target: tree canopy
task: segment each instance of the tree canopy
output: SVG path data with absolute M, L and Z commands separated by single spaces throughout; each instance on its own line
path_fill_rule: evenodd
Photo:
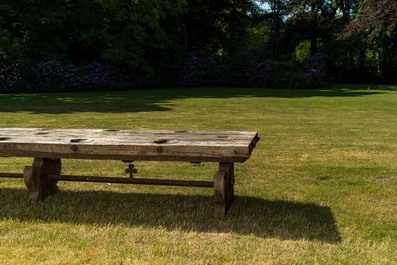
M 135 80 L 140 84 L 165 86 L 179 84 L 181 79 L 186 80 L 187 71 L 198 71 L 188 74 L 189 78 L 206 78 L 210 80 L 220 80 L 226 75 L 244 78 L 255 73 L 264 76 L 262 67 L 288 64 L 292 67 L 300 66 L 303 73 L 312 68 L 306 59 L 319 53 L 327 55 L 328 65 L 326 75 L 328 80 L 351 81 L 391 81 L 397 68 L 397 2 L 393 0 L 227 0 L 220 1 L 204 0 L 86 0 L 3 0 L 0 4 L 0 69 L 1 73 L 0 86 L 15 85 L 17 80 L 33 78 L 35 69 L 43 62 L 55 61 L 66 69 L 68 65 L 81 69 L 95 62 L 116 70 L 120 78 L 128 81 Z M 238 78 L 226 78 L 229 85 L 234 85 Z M 83 78 L 82 70 L 73 70 L 73 74 Z M 276 68 L 272 68 L 271 73 L 276 73 Z

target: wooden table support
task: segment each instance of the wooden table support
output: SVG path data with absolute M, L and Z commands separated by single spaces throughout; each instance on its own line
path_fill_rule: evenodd
M 225 214 L 228 209 L 234 198 L 234 163 L 228 163 L 220 162 L 219 165 L 219 169 L 217 173 L 214 177 L 214 199 L 215 203 L 214 216 L 215 218 L 220 219 L 224 218 Z
M 201 181 L 181 180 L 159 179 L 130 178 L 110 177 L 87 176 L 65 175 L 49 175 L 48 180 L 61 181 L 85 182 L 104 183 L 129 184 L 151 185 L 172 186 L 198 187 L 213 187 L 213 181 Z
M 218 170 L 214 177 L 214 182 L 202 181 L 165 180 L 157 179 L 142 179 L 120 178 L 85 176 L 74 176 L 70 175 L 64 176 L 61 175 L 61 160 L 57 159 L 35 158 L 32 166 L 26 166 L 24 169 L 23 179 L 28 191 L 28 203 L 35 203 L 42 200 L 49 195 L 53 195 L 59 192 L 57 184 L 58 181 L 103 182 L 129 184 L 160 185 L 173 186 L 214 187 L 214 203 L 215 201 L 214 217 L 221 220 L 225 215 L 234 198 L 234 163 L 230 162 L 220 162 Z M 18 174 L 10 174 L 10 177 L 16 178 Z M 6 178 L 6 173 L 1 175 Z
M 61 174 L 61 159 L 35 158 L 32 166 L 26 166 L 24 169 L 24 175 L 23 173 L 24 182 L 29 192 L 28 195 L 28 203 L 34 203 L 40 200 L 43 200 L 46 196 L 55 194 L 59 192 L 57 181 L 49 180 L 48 177 L 51 174 Z

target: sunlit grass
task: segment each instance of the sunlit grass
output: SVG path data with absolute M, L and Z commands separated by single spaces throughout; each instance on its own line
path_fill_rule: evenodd
M 263 264 L 397 264 L 396 248 L 397 242 L 397 87 L 376 87 L 339 85 L 320 90 L 284 90 L 233 88 L 164 89 L 90 93 L 24 94 L 0 94 L 0 127 L 94 128 L 125 129 L 222 130 L 258 131 L 261 139 L 249 160 L 245 163 L 236 165 L 236 199 L 223 222 L 212 219 L 212 189 L 109 184 L 59 183 L 62 193 L 33 206 L 26 204 L 26 189 L 21 179 L 0 179 L 0 264 Z M 218 166 L 212 163 L 192 164 L 137 161 L 138 177 L 211 180 Z M 122 161 L 63 160 L 63 173 L 104 176 L 122 176 L 126 165 Z M 21 173 L 24 166 L 32 163 L 30 158 L 0 158 L 0 172 Z

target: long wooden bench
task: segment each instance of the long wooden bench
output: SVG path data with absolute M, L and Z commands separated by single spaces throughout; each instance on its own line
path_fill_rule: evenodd
M 223 218 L 234 197 L 234 162 L 242 163 L 249 159 L 256 144 L 259 140 L 258 133 L 254 132 L 214 131 L 171 131 L 165 130 L 153 131 L 115 130 L 87 129 L 51 129 L 29 128 L 0 128 L 0 156 L 7 157 L 34 157 L 33 166 L 25 166 L 23 174 L 0 173 L 0 177 L 6 177 L 23 178 L 28 190 L 28 201 L 33 203 L 59 191 L 57 181 L 78 181 L 135 184 L 162 185 L 212 187 L 214 188 L 215 209 L 214 214 L 216 218 Z M 197 181 L 135 178 L 136 169 L 132 163 L 134 161 L 182 161 L 195 163 L 204 162 L 219 162 L 219 168 L 212 181 Z M 64 158 L 80 159 L 121 160 L 130 163 L 127 170 L 129 178 L 61 175 L 61 160 Z

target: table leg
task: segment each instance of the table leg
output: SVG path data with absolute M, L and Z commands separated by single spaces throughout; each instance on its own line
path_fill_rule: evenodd
M 28 198 L 28 203 L 34 203 L 40 200 L 42 200 L 48 195 L 56 194 L 59 190 L 57 186 L 57 182 L 55 181 L 48 180 L 47 176 L 51 174 L 55 174 L 60 175 L 61 171 L 61 159 L 34 158 L 33 166 L 26 166 L 24 169 L 24 180 L 25 184 L 29 191 Z
M 222 219 L 225 215 L 227 210 L 234 198 L 234 163 L 225 163 L 221 162 L 223 163 L 219 163 L 219 169 L 217 173 L 214 177 L 214 191 L 215 209 L 214 214 L 215 218 Z

